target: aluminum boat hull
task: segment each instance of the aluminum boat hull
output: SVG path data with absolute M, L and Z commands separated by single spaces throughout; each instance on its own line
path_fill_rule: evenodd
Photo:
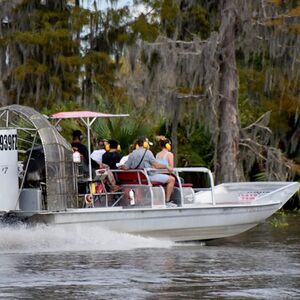
M 114 231 L 175 241 L 183 241 L 204 240 L 220 238 L 236 235 L 246 231 L 252 228 L 266 219 L 283 206 L 290 197 L 298 190 L 298 183 L 290 183 L 287 185 L 279 188 L 272 192 L 266 194 L 257 200 L 250 203 L 227 203 L 213 205 L 205 203 L 198 203 L 188 206 L 173 208 L 124 208 L 120 207 L 102 208 L 93 208 L 71 209 L 61 212 L 41 212 L 32 216 L 32 220 L 52 225 L 69 227 L 70 231 L 78 226 L 97 227 L 105 228 Z M 220 189 L 224 189 L 223 185 L 220 185 Z M 254 185 L 249 183 L 248 188 Z M 231 183 L 230 188 L 236 185 Z M 247 183 L 242 185 L 247 188 Z M 218 192 L 218 185 L 216 189 Z

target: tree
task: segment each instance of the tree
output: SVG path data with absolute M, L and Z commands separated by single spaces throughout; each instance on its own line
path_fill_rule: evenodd
M 241 19 L 242 25 L 239 40 L 238 56 L 241 72 L 247 72 L 246 93 L 241 97 L 246 97 L 247 101 L 252 107 L 251 111 L 256 113 L 264 114 L 265 118 L 259 118 L 258 122 L 252 118 L 248 118 L 248 124 L 244 123 L 245 128 L 248 132 L 242 131 L 243 136 L 241 142 L 243 155 L 248 161 L 248 171 L 254 163 L 260 165 L 267 178 L 277 180 L 285 180 L 291 177 L 297 168 L 291 159 L 296 159 L 295 142 L 294 137 L 296 136 L 298 120 L 297 116 L 300 104 L 298 94 L 299 73 L 297 69 L 300 44 L 299 33 L 299 3 L 292 1 L 257 1 L 243 11 L 249 11 L 242 14 Z
M 217 182 L 230 182 L 239 181 L 244 178 L 244 174 L 239 169 L 239 165 L 240 161 L 239 156 L 240 128 L 240 123 L 238 111 L 238 79 L 235 53 L 236 47 L 236 38 L 235 29 L 237 21 L 236 10 L 235 12 L 236 5 L 233 1 L 227 0 L 222 2 L 222 9 L 220 31 L 220 43 L 222 49 L 220 59 L 220 77 L 219 98 L 219 130 L 217 139 L 216 154 L 216 165 L 215 169 Z
M 79 50 L 77 41 L 72 39 L 72 35 L 74 32 L 74 23 L 70 22 L 71 14 L 66 1 L 19 1 L 19 5 L 11 6 L 9 11 L 6 10 L 4 17 L 6 21 L 1 23 L 1 28 L 6 27 L 6 31 L 2 31 L 2 41 L 1 53 L 4 72 L 1 77 L 5 91 L 8 96 L 7 103 L 32 104 L 38 107 L 48 106 L 54 102 L 60 103 L 70 99 L 70 94 L 79 94 L 78 83 L 78 66 L 80 62 Z M 5 2 L 2 6 L 6 6 Z
M 1 2 L 0 61 L 0 91 L 2 104 L 18 103 L 50 108 L 67 106 L 76 107 L 81 106 L 99 109 L 104 108 L 116 113 L 120 108 L 133 109 L 138 113 L 146 109 L 150 119 L 165 117 L 166 124 L 176 149 L 178 130 L 185 126 L 187 137 L 192 135 L 193 130 L 203 125 L 209 129 L 215 146 L 214 163 L 217 181 L 237 181 L 243 179 L 245 171 L 251 170 L 253 164 L 257 164 L 265 170 L 268 178 L 285 178 L 287 173 L 281 151 L 285 151 L 288 158 L 294 159 L 299 141 L 297 113 L 299 109 L 298 92 L 299 70 L 299 6 L 296 1 L 234 0 L 213 1 L 195 0 L 134 0 L 135 4 L 143 4 L 145 9 L 136 16 L 132 16 L 129 6 L 119 7 L 112 5 L 105 9 L 97 9 L 98 1 L 93 2 L 93 11 L 80 6 L 80 1 L 55 1 L 19 1 Z M 248 115 L 237 108 L 247 109 Z
M 264 157 L 267 174 L 271 179 L 277 171 L 282 170 L 280 177 L 286 176 L 285 167 L 273 168 L 283 162 L 275 147 L 269 147 L 272 139 L 264 140 L 265 144 L 258 147 L 252 147 L 258 144 L 260 136 L 256 134 L 259 123 L 254 122 L 255 126 L 247 126 L 251 133 L 241 129 L 238 111 L 238 81 L 236 63 L 238 55 L 246 62 L 257 55 L 262 55 L 263 59 L 262 64 L 268 68 L 266 84 L 264 88 L 265 93 L 270 93 L 274 86 L 273 77 L 268 76 L 274 68 L 274 63 L 285 63 L 285 71 L 296 63 L 297 52 L 289 50 L 297 48 L 300 40 L 294 38 L 294 34 L 291 28 L 284 30 L 285 38 L 278 34 L 278 28 L 269 25 L 278 12 L 277 7 L 273 3 L 262 1 L 221 1 L 219 6 L 218 0 L 208 2 L 202 1 L 166 0 L 160 4 L 156 1 L 141 1 L 150 5 L 152 10 L 159 12 L 161 33 L 155 42 L 144 41 L 141 45 L 139 53 L 134 47 L 130 55 L 132 61 L 133 52 L 141 63 L 138 69 L 137 76 L 133 76 L 136 94 L 143 94 L 149 102 L 153 101 L 157 107 L 164 107 L 163 113 L 169 114 L 173 111 L 173 126 L 176 130 L 180 115 L 184 114 L 182 98 L 190 102 L 194 100 L 193 111 L 198 113 L 198 117 L 203 116 L 203 123 L 207 125 L 213 134 L 215 142 L 215 168 L 217 181 L 236 181 L 244 178 L 243 160 L 246 156 L 240 150 L 254 157 Z M 193 26 L 182 21 L 185 11 L 193 10 L 198 5 L 202 6 L 202 11 L 210 11 L 213 17 L 221 14 L 221 24 L 217 19 L 207 15 L 212 25 L 206 32 L 204 41 L 199 31 L 189 31 Z M 291 16 L 289 11 L 295 9 L 295 4 L 288 0 L 289 4 L 281 6 L 278 11 L 286 11 L 284 19 Z M 292 76 L 292 82 L 300 75 L 296 72 Z M 136 88 L 136 82 L 140 82 L 140 89 Z M 241 143 L 240 134 L 244 135 Z M 265 125 L 266 133 L 270 132 Z
M 123 88 L 116 85 L 115 74 L 120 65 L 120 58 L 122 54 L 122 47 L 129 37 L 126 33 L 127 27 L 123 25 L 129 13 L 127 8 L 117 9 L 108 9 L 104 11 L 98 11 L 96 6 L 92 12 L 80 6 L 77 0 L 73 6 L 68 0 L 61 1 L 15 1 L 8 5 L 5 1 L 0 4 L 2 15 L 1 29 L 0 34 L 1 80 L 3 104 L 17 103 L 22 104 L 33 104 L 39 108 L 48 108 L 72 101 L 82 106 L 96 107 L 101 93 L 101 100 L 114 97 L 118 101 L 127 100 Z

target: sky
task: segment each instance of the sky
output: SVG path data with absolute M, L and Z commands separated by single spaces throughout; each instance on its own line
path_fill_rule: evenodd
M 127 6 L 131 7 L 131 9 L 133 16 L 136 15 L 145 10 L 145 7 L 142 5 L 133 5 L 133 0 L 120 0 L 116 1 L 104 0 L 81 0 L 80 2 L 82 6 L 91 10 L 94 10 L 94 3 L 96 3 L 98 11 L 99 10 L 104 10 L 112 6 L 115 8 L 120 8 L 127 5 Z M 116 2 L 112 5 L 111 6 L 111 2 Z

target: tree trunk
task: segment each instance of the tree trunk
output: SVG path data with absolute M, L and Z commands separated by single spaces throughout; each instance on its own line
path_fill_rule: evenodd
M 1 106 L 5 106 L 8 105 L 8 95 L 7 90 L 4 84 L 4 80 L 6 77 L 6 61 L 5 63 L 6 57 L 6 48 L 2 47 L 2 49 L 0 46 L 0 104 Z
M 171 135 L 172 147 L 172 151 L 174 155 L 174 166 L 177 166 L 178 159 L 177 158 L 178 141 L 177 136 L 177 132 L 180 114 L 180 102 L 175 95 L 173 103 L 175 104 L 174 106 L 174 110 L 171 127 Z
M 243 176 L 239 170 L 239 140 L 240 122 L 238 112 L 238 78 L 236 66 L 235 47 L 235 32 L 236 14 L 235 16 L 236 1 L 224 0 L 223 2 L 220 31 L 222 53 L 220 67 L 220 82 L 219 127 L 219 131 L 216 150 L 216 163 L 215 167 L 216 177 L 216 182 L 235 182 L 241 180 Z

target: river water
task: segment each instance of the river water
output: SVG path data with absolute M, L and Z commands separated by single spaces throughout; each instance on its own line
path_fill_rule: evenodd
M 40 227 L 28 229 L 21 227 L 12 229 L 4 227 L 0 228 L 0 299 L 142 299 L 300 299 L 300 213 L 284 215 L 279 214 L 253 229 L 238 236 L 204 243 L 192 243 L 178 244 L 101 230 L 83 230 L 75 227 L 72 233 L 61 229 L 46 227 Z

